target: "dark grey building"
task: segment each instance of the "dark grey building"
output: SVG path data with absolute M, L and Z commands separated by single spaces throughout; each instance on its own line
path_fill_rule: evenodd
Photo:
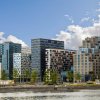
M 32 39 L 31 41 L 31 45 L 32 59 L 32 69 L 34 69 L 38 71 L 39 75 L 38 77 L 40 78 L 40 82 L 43 78 L 43 75 L 46 67 L 45 60 L 45 50 L 49 48 L 60 49 L 64 49 L 64 42 L 63 41 L 59 41 L 55 40 L 45 39 L 40 38 L 38 39 Z
M 13 77 L 13 54 L 16 53 L 21 53 L 21 44 L 14 43 L 10 42 L 6 42 L 3 44 L 3 48 L 2 61 L 2 69 L 5 70 L 6 74 L 7 72 L 8 78 L 8 79 L 12 79 Z
M 4 45 L 0 44 L 0 64 L 2 61 L 2 56 L 3 50 L 3 46 Z

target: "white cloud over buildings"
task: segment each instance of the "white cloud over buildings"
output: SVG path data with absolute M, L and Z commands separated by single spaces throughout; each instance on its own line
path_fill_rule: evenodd
M 94 11 L 96 11 L 95 15 L 96 13 L 95 17 L 92 18 L 92 16 L 89 16 L 89 12 L 87 10 L 85 16 L 87 17 L 83 17 L 80 21 L 82 23 L 86 23 L 84 22 L 92 23 L 88 26 L 85 26 L 79 25 L 72 23 L 71 25 L 67 26 L 68 27 L 64 30 L 61 30 L 58 35 L 57 33 L 56 36 L 54 39 L 59 40 L 61 40 L 65 42 L 65 48 L 68 49 L 78 49 L 78 47 L 82 45 L 82 39 L 83 41 L 86 37 L 99 36 L 100 36 L 100 14 L 96 14 L 100 12 L 100 2 L 98 2 L 98 8 Z M 65 15 L 70 21 L 72 18 L 71 16 L 67 15 Z M 73 21 L 74 23 L 74 20 Z
M 0 43 L 9 42 L 18 43 L 22 45 L 22 47 L 26 47 L 28 45 L 20 39 L 19 39 L 16 37 L 12 35 L 9 35 L 6 39 L 4 36 L 4 32 L 0 32 Z
M 94 21 L 94 22 L 91 26 L 85 27 L 83 27 L 79 25 L 71 25 L 67 26 L 67 29 L 65 30 L 60 31 L 60 33 L 55 35 L 57 36 L 53 39 L 60 40 L 61 40 L 65 42 L 65 47 L 68 49 L 78 49 L 79 45 L 80 47 L 82 43 L 82 39 L 83 41 L 86 37 L 99 36 L 100 36 L 100 16 L 99 18 L 100 15 L 98 15 L 98 20 Z M 89 18 L 86 19 L 86 17 L 83 21 L 89 20 Z

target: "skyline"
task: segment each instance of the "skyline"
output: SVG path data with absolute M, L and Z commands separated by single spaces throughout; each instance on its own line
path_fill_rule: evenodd
M 0 0 L 0 14 L 1 12 L 0 19 L 0 31 L 4 33 L 0 33 L 0 38 L 1 42 L 6 40 L 16 42 L 14 41 L 19 42 L 25 45 L 24 42 L 30 46 L 31 42 L 30 40 L 33 38 L 47 38 L 61 40 L 65 41 L 65 47 L 68 48 L 76 49 L 80 44 L 81 46 L 81 41 L 87 37 L 94 36 L 100 36 L 100 4 L 99 0 L 86 0 L 82 1 L 78 0 L 76 2 L 72 0 L 52 0 L 48 1 L 44 0 L 42 1 L 36 0 L 38 1 L 29 0 L 31 1 L 25 0 L 10 0 L 5 2 L 4 0 Z M 17 40 L 20 39 L 22 40 Z M 74 40 L 74 44 L 73 42 Z

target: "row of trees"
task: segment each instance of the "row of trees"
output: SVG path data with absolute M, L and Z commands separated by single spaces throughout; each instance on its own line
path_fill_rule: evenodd
M 25 78 L 28 83 L 29 78 L 31 83 L 35 83 L 38 79 L 38 74 L 36 70 L 32 70 L 30 73 L 30 71 L 26 69 L 23 74 L 23 76 L 20 76 L 17 70 L 18 69 L 13 69 L 13 78 L 15 82 L 19 80 L 18 79 L 22 78 L 21 79 Z M 57 84 L 59 80 L 60 81 L 61 80 L 60 75 L 57 71 L 58 70 L 51 69 L 47 69 L 44 74 L 44 76 L 43 80 L 45 84 Z M 1 77 L 2 76 L 1 80 L 2 79 L 3 80 L 7 80 L 7 75 L 5 71 L 3 69 Z
M 21 75 L 18 75 L 18 73 L 17 69 L 14 69 L 13 72 L 13 77 L 16 83 L 16 79 L 18 78 L 25 79 L 26 83 L 27 82 L 30 80 L 31 83 L 35 83 L 36 82 L 38 78 L 38 74 L 36 70 L 32 70 L 31 73 L 28 69 L 24 70 L 23 75 L 19 76 Z
M 43 80 L 45 84 L 56 84 L 60 82 L 62 82 L 61 74 L 55 69 L 46 69 L 45 73 L 44 74 Z M 35 83 L 38 79 L 38 74 L 36 70 L 32 70 L 31 72 L 27 69 L 25 70 L 23 76 L 20 76 L 18 73 L 17 69 L 14 69 L 13 72 L 13 77 L 16 83 L 17 79 L 18 79 L 22 78 L 20 79 L 25 78 L 28 83 L 29 79 L 31 83 Z M 72 71 L 66 71 L 66 80 L 67 82 L 71 82 L 75 81 L 73 82 L 77 81 L 76 82 L 81 80 L 82 76 L 78 73 L 74 74 L 73 73 Z M 6 80 L 7 79 L 7 75 L 3 69 L 2 73 L 1 77 L 2 75 L 1 79 L 3 80 Z M 93 74 L 94 73 L 90 73 L 91 79 L 93 80 L 94 79 Z
M 30 79 L 31 84 L 32 83 L 35 83 L 36 82 L 38 78 L 38 74 L 36 70 L 32 70 L 31 73 L 28 69 L 24 70 L 24 71 L 23 75 L 21 75 L 19 74 L 17 69 L 13 69 L 13 78 L 16 84 L 16 81 L 19 81 L 17 80 L 22 81 L 20 80 L 25 79 L 27 83 Z M 1 80 L 7 80 L 8 75 L 6 74 L 5 70 L 2 70 L 1 75 Z
M 78 73 L 74 73 L 73 75 L 73 72 L 69 71 L 67 73 L 67 81 L 72 82 L 74 81 L 75 83 L 75 81 L 78 82 L 82 80 L 82 76 Z M 85 75 L 84 79 L 85 77 L 85 81 L 92 80 L 90 81 L 95 81 L 96 78 L 97 80 L 99 76 L 95 76 L 93 72 L 92 71 L 88 73 L 90 74 Z M 73 80 L 73 78 L 74 78 L 74 79 Z
M 62 78 L 61 74 L 56 70 L 54 69 L 48 69 L 45 71 L 44 78 L 44 83 L 47 84 L 56 84 L 63 81 Z M 71 71 L 66 71 L 66 81 L 69 82 L 73 82 L 74 78 L 77 82 L 81 80 L 81 75 L 79 73 L 73 74 L 73 72 Z
M 69 82 L 73 82 L 73 80 L 78 81 L 82 80 L 81 79 L 81 75 L 78 73 L 73 74 L 73 72 L 71 71 L 67 71 L 67 81 Z

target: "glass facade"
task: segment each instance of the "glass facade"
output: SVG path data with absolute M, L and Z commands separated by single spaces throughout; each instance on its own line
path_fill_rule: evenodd
M 2 61 L 2 56 L 3 50 L 3 46 L 4 45 L 0 44 L 0 64 Z
M 5 70 L 6 74 L 7 72 L 8 78 L 8 79 L 12 79 L 13 77 L 13 54 L 16 53 L 21 53 L 21 44 L 14 43 L 10 42 L 6 42 L 3 44 L 3 48 L 2 61 L 2 69 Z
M 13 69 L 16 69 L 18 73 L 19 77 L 21 74 L 21 53 L 13 53 Z
M 38 71 L 40 80 L 42 80 L 44 71 L 45 69 L 45 49 L 50 48 L 60 49 L 64 49 L 64 42 L 62 41 L 51 40 L 47 39 L 43 39 L 39 38 L 40 39 L 32 39 L 31 42 L 32 58 L 32 69 L 34 69 Z

